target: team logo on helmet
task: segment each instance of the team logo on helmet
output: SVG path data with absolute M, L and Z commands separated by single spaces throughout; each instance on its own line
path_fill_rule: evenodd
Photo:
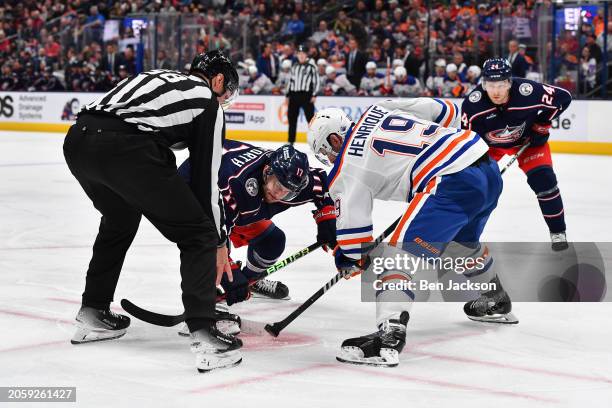
M 475 103 L 481 100 L 482 95 L 480 91 L 475 91 L 471 93 L 468 98 L 470 102 Z
M 491 142 L 496 143 L 509 143 L 514 142 L 520 139 L 523 134 L 525 127 L 525 121 L 521 125 L 512 127 L 506 126 L 504 129 L 500 129 L 489 132 L 486 135 L 486 139 Z
M 520 94 L 524 96 L 529 96 L 533 91 L 533 87 L 531 84 L 527 83 L 524 83 L 520 85 L 519 90 Z
M 259 185 L 258 181 L 254 178 L 249 178 L 245 183 L 245 188 L 248 194 L 254 197 L 258 195 L 259 189 Z

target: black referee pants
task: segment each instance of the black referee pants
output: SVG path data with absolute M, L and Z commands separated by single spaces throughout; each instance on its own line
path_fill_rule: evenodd
M 134 238 L 143 214 L 168 239 L 177 244 L 180 251 L 182 299 L 188 324 L 191 331 L 201 328 L 213 317 L 216 297 L 216 249 L 218 238 L 215 223 L 207 216 L 187 184 L 177 174 L 174 153 L 160 140 L 155 140 L 156 136 L 135 130 L 120 120 L 106 117 L 101 118 L 84 115 L 70 129 L 64 141 L 64 154 L 69 168 L 102 216 L 86 278 L 86 284 L 82 299 L 83 305 L 98 308 L 107 308 L 113 298 L 126 253 Z
M 311 102 L 312 94 L 308 92 L 290 92 L 288 95 L 288 113 L 287 111 L 289 128 L 288 133 L 288 142 L 292 144 L 295 143 L 297 124 L 300 108 L 303 108 L 306 118 L 309 123 L 314 115 L 314 104 Z

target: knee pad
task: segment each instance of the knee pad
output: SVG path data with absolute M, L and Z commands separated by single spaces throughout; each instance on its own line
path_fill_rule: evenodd
M 557 180 L 556 176 L 552 167 L 544 166 L 532 170 L 527 173 L 527 181 L 529 185 L 539 198 L 544 197 L 557 192 L 558 191 Z

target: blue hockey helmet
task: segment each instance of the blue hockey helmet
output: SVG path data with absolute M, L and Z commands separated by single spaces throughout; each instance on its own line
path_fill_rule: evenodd
M 507 59 L 503 58 L 492 58 L 485 61 L 483 65 L 482 76 L 483 81 L 488 81 L 493 82 L 498 81 L 511 80 L 512 74 L 512 70 L 511 65 Z
M 287 195 L 282 200 L 289 201 L 293 199 L 308 185 L 309 179 L 309 165 L 307 155 L 297 150 L 291 145 L 287 144 L 279 148 L 271 154 L 268 170 L 268 175 L 272 174 L 276 177 L 281 185 L 286 189 L 290 191 Z

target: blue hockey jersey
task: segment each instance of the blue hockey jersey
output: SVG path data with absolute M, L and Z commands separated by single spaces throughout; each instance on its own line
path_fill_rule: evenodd
M 563 112 L 571 103 L 571 94 L 565 89 L 520 78 L 513 78 L 508 103 L 500 106 L 494 105 L 480 84 L 466 96 L 462 104 L 462 113 L 461 120 L 462 128 L 471 130 L 476 132 L 492 147 L 508 148 L 524 144 L 532 138 L 541 137 L 532 130 L 533 124 L 544 124 L 549 123 Z M 539 142 L 534 139 L 534 144 Z
M 230 140 L 225 140 L 223 146 L 223 154 L 219 173 L 218 184 L 224 205 L 226 229 L 230 235 L 234 226 L 243 226 L 271 218 L 275 215 L 289 208 L 311 202 L 318 208 L 334 204 L 329 196 L 327 185 L 327 176 L 324 170 L 316 168 L 309 168 L 309 184 L 303 189 L 297 197 L 290 201 L 283 201 L 272 203 L 267 203 L 264 198 L 263 185 L 263 167 L 268 164 L 272 151 L 241 142 Z M 190 169 L 189 158 L 178 169 L 180 175 L 189 182 L 190 178 Z

